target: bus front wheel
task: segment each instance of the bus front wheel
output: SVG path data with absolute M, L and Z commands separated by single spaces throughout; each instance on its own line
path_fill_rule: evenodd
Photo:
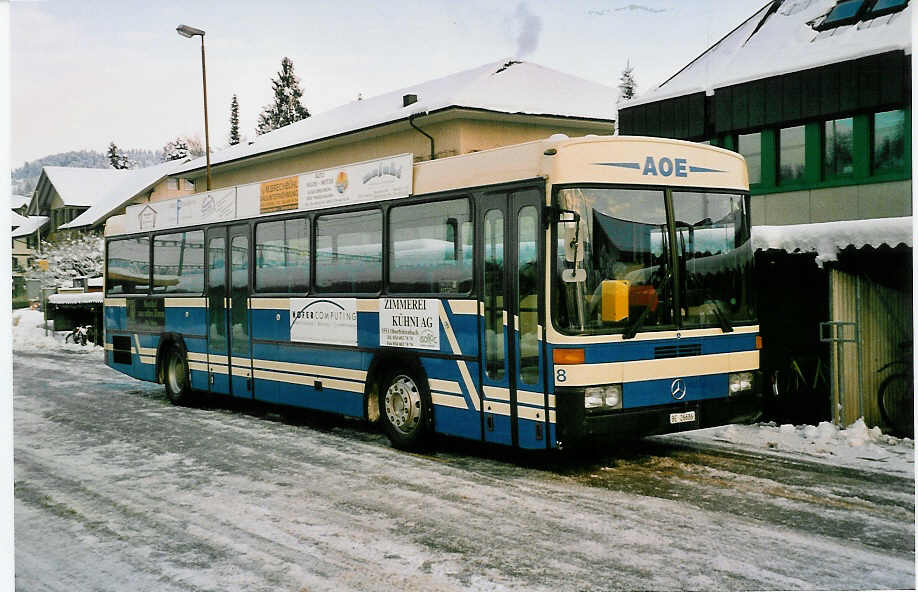
M 426 387 L 426 381 L 419 380 L 414 373 L 398 370 L 388 376 L 380 393 L 380 418 L 385 432 L 393 446 L 397 448 L 413 450 L 420 449 L 426 444 L 431 432 L 431 405 L 429 393 Z
M 189 403 L 192 398 L 192 390 L 190 384 L 190 376 L 186 357 L 178 346 L 172 345 L 167 349 L 163 363 L 163 380 L 167 397 L 173 404 L 182 405 Z

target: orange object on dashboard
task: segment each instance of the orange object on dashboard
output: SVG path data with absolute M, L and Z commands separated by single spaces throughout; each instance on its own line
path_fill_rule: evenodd
M 629 292 L 629 305 L 649 308 L 652 312 L 656 311 L 659 301 L 656 290 L 652 285 L 631 285 Z

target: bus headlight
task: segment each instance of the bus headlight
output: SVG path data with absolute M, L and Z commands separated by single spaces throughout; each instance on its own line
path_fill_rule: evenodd
M 730 373 L 728 377 L 728 394 L 731 396 L 750 391 L 753 389 L 753 374 L 750 372 L 739 372 L 737 373 Z
M 599 388 L 594 387 L 585 389 L 584 398 L 584 406 L 588 409 L 592 409 L 601 407 L 603 403 L 602 395 Z
M 595 409 L 599 408 L 608 409 L 619 409 L 622 405 L 622 384 L 613 384 L 593 387 L 587 387 L 584 392 L 584 404 L 586 409 Z

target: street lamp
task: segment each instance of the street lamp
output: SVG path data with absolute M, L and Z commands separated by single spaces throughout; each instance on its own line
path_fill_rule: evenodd
M 203 87 L 204 109 L 205 137 L 206 173 L 206 187 L 209 192 L 211 188 L 210 159 L 209 136 L 207 106 L 206 75 L 204 41 L 205 31 L 200 29 L 185 25 L 180 25 L 175 29 L 180 35 L 187 38 L 191 38 L 195 36 L 200 36 L 201 40 L 201 51 L 202 67 Z

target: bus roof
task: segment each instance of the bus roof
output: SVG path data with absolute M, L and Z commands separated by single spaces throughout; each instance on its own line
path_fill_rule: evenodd
M 573 139 L 559 133 L 546 139 L 418 163 L 412 166 L 411 196 L 539 178 L 554 185 L 571 184 L 607 184 L 667 186 L 748 191 L 748 179 L 744 158 L 737 153 L 716 147 L 672 139 L 629 136 L 588 136 Z M 178 211 L 196 200 L 240 200 L 246 207 L 231 207 L 237 215 L 219 221 L 247 218 L 258 214 L 257 197 L 260 186 L 272 180 L 216 190 L 207 193 L 134 206 L 124 215 L 110 217 L 106 224 L 105 236 L 124 234 L 147 229 L 136 220 L 147 209 Z M 154 229 L 179 227 L 177 223 L 150 226 Z M 397 158 L 409 163 L 412 155 L 401 155 Z M 368 163 L 337 167 L 343 169 Z M 301 181 L 299 192 L 307 184 Z
M 560 134 L 547 139 L 415 164 L 414 193 L 420 194 L 535 178 L 545 178 L 553 184 L 594 183 L 661 185 L 748 191 L 748 179 L 744 158 L 737 153 L 720 148 L 679 140 L 634 136 L 589 136 L 572 139 Z

